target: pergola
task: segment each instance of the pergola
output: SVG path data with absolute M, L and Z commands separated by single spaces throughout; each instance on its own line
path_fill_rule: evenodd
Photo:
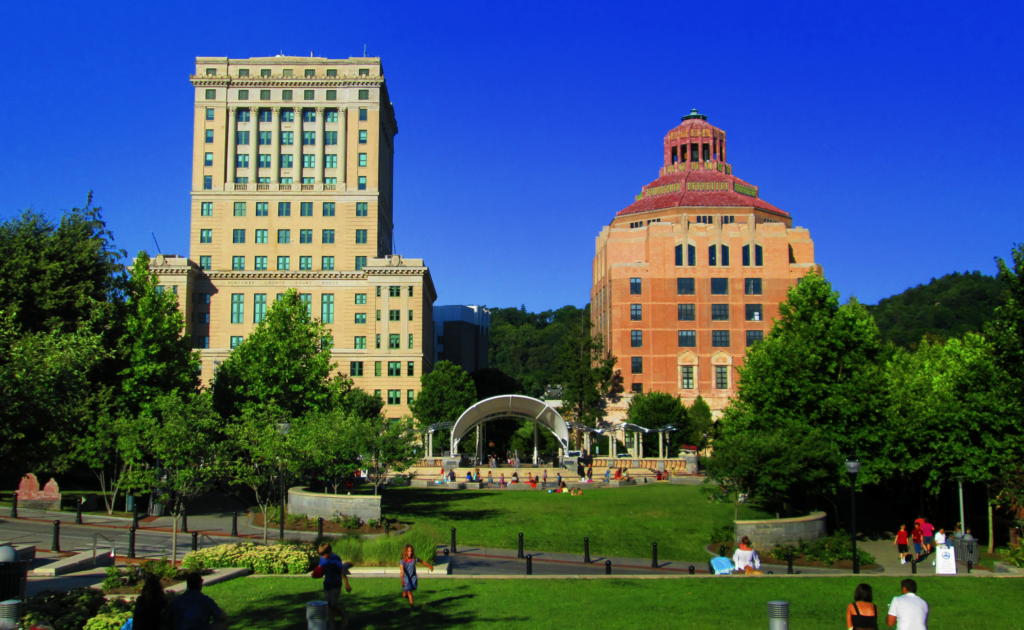
M 559 442 L 563 450 L 568 450 L 569 436 L 567 424 L 557 410 L 549 406 L 543 401 L 531 397 L 518 395 L 503 395 L 493 397 L 479 402 L 470 407 L 458 418 L 451 430 L 451 452 L 453 457 L 457 452 L 458 442 L 469 432 L 488 421 L 505 418 L 519 418 L 534 421 L 534 450 L 533 459 L 534 465 L 538 465 L 538 430 L 541 425 L 550 431 Z M 477 457 L 479 458 L 483 449 L 483 435 L 480 431 L 477 441 Z

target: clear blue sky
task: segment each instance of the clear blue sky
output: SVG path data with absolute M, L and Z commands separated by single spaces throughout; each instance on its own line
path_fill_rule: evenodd
M 1007 256 L 1022 234 L 1022 2 L 860 2 L 513 2 L 68 2 L 15 2 L 7 6 L 0 30 L 7 54 L 0 122 L 4 160 L 0 172 L 0 212 L 5 217 L 30 206 L 50 214 L 81 204 L 92 189 L 120 248 L 153 250 L 152 231 L 165 253 L 188 253 L 192 92 L 188 78 L 197 55 L 244 57 L 285 54 L 337 57 L 380 55 L 401 130 L 396 139 L 395 214 L 397 254 L 426 258 L 439 292 L 438 304 L 472 303 L 540 310 L 587 303 L 595 236 L 658 173 L 663 136 L 694 106 L 729 133 L 729 154 L 737 175 L 761 187 L 762 196 L 811 230 L 818 260 L 838 290 L 869 303 L 947 272 L 979 269 L 994 274 L 993 256 Z

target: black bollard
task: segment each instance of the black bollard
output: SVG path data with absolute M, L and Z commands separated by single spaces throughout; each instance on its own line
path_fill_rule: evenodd
M 690 575 L 694 575 L 695 573 L 695 568 L 693 565 L 689 565 L 688 572 Z
M 610 560 L 606 560 L 605 565 L 605 574 L 607 575 L 611 575 L 611 572 L 612 564 Z
M 192 532 L 192 551 L 198 551 L 198 532 Z
M 973 562 L 969 559 L 967 562 L 967 573 L 970 574 L 972 570 L 973 566 Z
M 390 537 L 390 521 L 385 520 L 384 523 L 384 532 L 386 537 Z
M 237 537 L 238 535 L 237 524 L 237 520 L 238 516 L 237 511 L 235 511 L 232 516 L 231 537 Z
M 589 538 L 585 536 L 584 541 L 584 563 L 589 564 L 592 562 L 590 557 Z
M 518 553 L 517 558 L 520 559 L 524 558 L 523 545 L 523 534 L 519 532 L 518 537 Z
M 787 574 L 793 574 L 793 567 L 794 555 L 791 550 L 787 555 Z
M 84 499 L 80 496 L 76 502 L 76 517 L 75 524 L 79 525 L 83 524 L 82 517 L 82 504 Z
M 138 501 L 136 500 L 133 504 L 132 524 L 132 528 L 137 529 L 139 520 L 138 509 Z
M 16 491 L 13 495 L 12 505 L 11 509 L 10 518 L 18 518 L 18 514 L 17 510 L 18 506 L 18 494 Z
M 136 556 L 135 548 L 135 544 L 136 528 L 132 527 L 129 531 L 129 539 L 127 557 L 134 559 Z
M 912 574 L 917 574 L 917 563 L 916 559 L 912 558 L 911 561 L 911 570 Z
M 59 539 L 60 535 L 60 520 L 53 520 L 53 534 L 51 548 L 51 552 L 56 553 L 60 552 L 60 543 Z
M 451 553 L 453 554 L 457 553 L 456 536 L 456 528 L 452 527 L 451 530 Z
M 526 575 L 533 575 L 532 559 L 532 555 L 526 555 Z
M 449 550 L 445 549 L 443 553 L 447 558 L 448 556 L 448 561 L 446 567 L 446 575 L 452 575 L 453 571 L 453 564 L 454 558 L 449 555 Z
M 656 542 L 652 544 L 652 564 L 651 568 L 655 569 L 659 568 L 658 559 L 658 550 L 657 552 L 658 546 Z
M 726 555 L 726 547 L 723 545 L 721 545 L 719 551 L 719 556 L 721 557 L 725 557 Z
M 318 538 L 323 538 L 323 525 L 324 521 L 323 517 L 318 517 L 317 522 L 317 532 Z
M 186 510 L 182 507 L 182 533 L 189 533 L 188 526 L 187 518 L 187 514 Z

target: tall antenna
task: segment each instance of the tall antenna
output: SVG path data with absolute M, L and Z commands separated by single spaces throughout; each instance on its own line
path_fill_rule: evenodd
M 364 49 L 363 56 L 365 59 L 366 55 L 366 47 L 367 49 L 365 42 L 364 44 Z
M 154 242 L 156 245 L 158 252 L 158 253 L 162 255 L 162 252 L 155 236 L 155 233 L 151 232 Z

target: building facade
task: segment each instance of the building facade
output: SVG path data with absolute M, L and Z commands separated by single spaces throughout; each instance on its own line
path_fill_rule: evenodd
M 192 81 L 194 96 L 190 258 L 160 256 L 153 260 L 153 270 L 182 297 L 191 336 L 202 353 L 203 381 L 209 383 L 218 364 L 255 328 L 278 295 L 293 287 L 333 334 L 335 362 L 363 390 L 381 393 L 388 418 L 409 414 L 408 403 L 419 389 L 419 377 L 433 366 L 432 305 L 437 296 L 424 261 L 393 255 L 393 155 L 397 124 L 379 58 L 337 59 L 277 56 L 245 59 L 198 57 Z
M 468 373 L 488 367 L 490 315 L 489 310 L 484 307 L 475 305 L 447 305 L 434 307 L 435 361 L 447 360 L 459 365 Z
M 819 269 L 808 229 L 793 226 L 792 216 L 760 198 L 760 189 L 734 176 L 728 157 L 726 135 L 695 110 L 664 137 L 664 163 L 656 180 L 643 187 L 633 203 L 621 211 L 597 237 L 591 296 L 593 324 L 605 338 L 607 350 L 618 357 L 627 392 L 663 391 L 679 396 L 689 405 L 700 394 L 716 412 L 725 408 L 737 387 L 737 367 L 742 365 L 746 349 L 767 335 L 790 286 L 812 270 Z

